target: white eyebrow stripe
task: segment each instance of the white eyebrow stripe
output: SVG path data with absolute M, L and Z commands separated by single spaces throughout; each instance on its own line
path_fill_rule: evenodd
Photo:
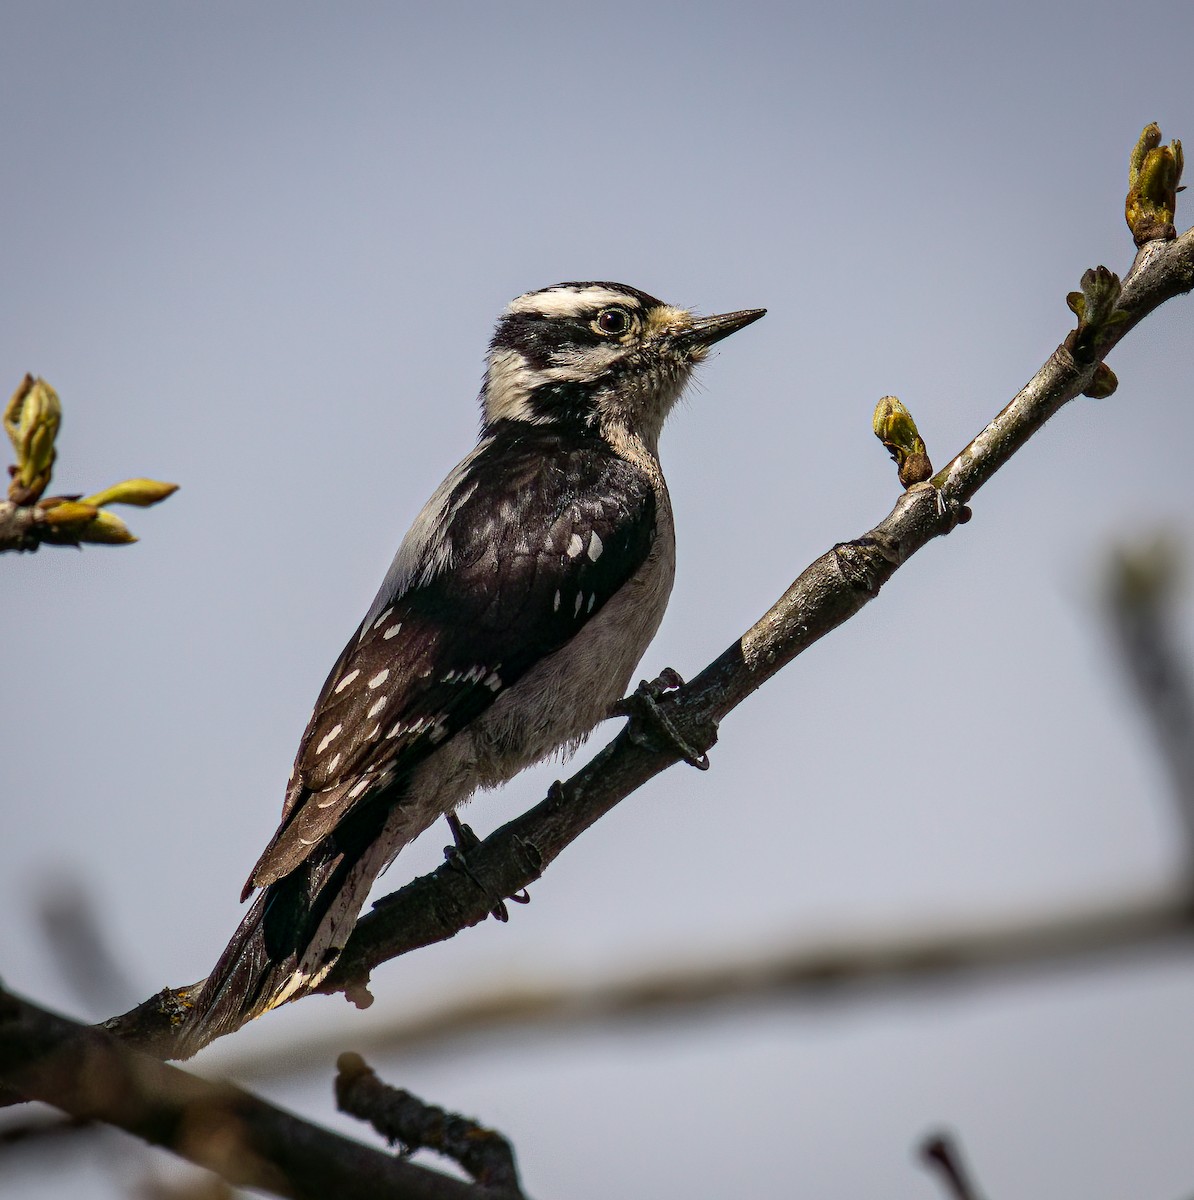
M 636 298 L 615 290 L 595 287 L 586 289 L 554 288 L 524 294 L 511 301 L 506 310 L 506 315 L 536 314 L 548 317 L 560 317 L 577 316 L 607 305 L 619 305 L 641 312 L 641 306 Z

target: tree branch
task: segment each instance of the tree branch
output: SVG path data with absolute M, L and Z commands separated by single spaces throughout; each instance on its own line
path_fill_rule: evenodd
M 511 1144 L 504 1136 L 469 1119 L 428 1104 L 406 1091 L 384 1084 L 357 1053 L 344 1053 L 339 1056 L 335 1084 L 337 1105 L 340 1111 L 366 1121 L 391 1143 L 398 1143 L 410 1150 L 429 1148 L 455 1160 L 478 1184 L 505 1192 L 511 1200 L 524 1200 Z
M 19 505 L 7 500 L 0 500 L 0 552 L 9 551 L 26 552 L 36 550 L 42 541 L 41 532 L 45 529 L 44 516 L 35 506 Z
M 108 1035 L 48 1012 L 0 989 L 0 1081 L 29 1098 L 45 1101 L 81 1120 L 99 1119 L 173 1152 L 239 1186 L 255 1188 L 293 1200 L 483 1200 L 507 1194 L 460 1181 L 347 1139 L 292 1115 L 228 1084 L 213 1084 L 127 1048 Z

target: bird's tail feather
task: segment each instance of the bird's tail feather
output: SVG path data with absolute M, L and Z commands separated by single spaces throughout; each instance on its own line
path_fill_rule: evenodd
M 363 812 L 320 846 L 294 870 L 259 893 L 196 998 L 175 1041 L 176 1057 L 187 1058 L 216 1037 L 232 1032 L 271 1009 L 310 991 L 327 975 L 346 942 L 376 876 L 384 868 L 393 850 L 379 858 L 378 837 L 387 815 L 382 805 L 375 812 Z

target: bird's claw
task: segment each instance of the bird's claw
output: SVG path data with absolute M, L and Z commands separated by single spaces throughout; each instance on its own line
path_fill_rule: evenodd
M 659 703 L 660 698 L 667 692 L 683 686 L 685 680 L 673 669 L 669 667 L 663 670 L 655 680 L 642 680 L 633 693 L 615 703 L 611 710 L 611 716 L 628 718 L 627 732 L 631 742 L 651 750 L 661 750 L 660 742 L 677 753 L 688 764 L 700 770 L 708 770 L 710 765 L 708 754 L 692 745 L 677 728 L 667 712 Z
M 467 860 L 467 852 L 479 845 L 481 840 L 467 823 L 462 823 L 455 812 L 449 812 L 446 816 L 455 843 L 444 848 L 444 857 L 449 866 L 467 876 L 493 904 L 489 914 L 502 924 L 510 920 L 505 900 L 497 896 L 476 876 Z M 515 895 L 508 898 L 512 901 L 521 904 L 530 903 L 529 893 L 524 889 Z

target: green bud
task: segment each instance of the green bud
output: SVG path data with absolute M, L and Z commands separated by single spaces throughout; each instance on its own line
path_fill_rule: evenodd
M 887 396 L 878 401 L 873 416 L 873 431 L 886 448 L 897 465 L 899 481 L 906 488 L 929 479 L 933 472 L 924 442 L 910 413 L 897 397 Z
M 1082 394 L 1093 399 L 1103 399 L 1112 395 L 1118 387 L 1118 380 L 1114 372 L 1104 363 L 1099 363 L 1090 384 Z
M 1088 364 L 1100 356 L 1100 346 L 1105 340 L 1103 335 L 1127 319 L 1127 314 L 1116 308 L 1122 291 L 1121 281 L 1115 273 L 1102 265 L 1085 271 L 1080 281 L 1082 291 L 1067 293 L 1066 304 L 1078 318 L 1077 328 L 1068 335 L 1065 344 L 1079 364 Z
M 41 504 L 41 522 L 53 531 L 55 541 L 74 543 L 126 544 L 138 541 L 120 518 L 88 501 L 81 501 L 54 497 Z
M 54 444 L 61 420 L 61 403 L 55 391 L 41 379 L 27 375 L 9 401 L 2 420 L 16 455 L 16 470 L 9 488 L 9 499 L 19 504 L 30 504 L 42 495 L 50 480 L 55 454 Z
M 74 532 L 80 542 L 111 544 L 130 544 L 138 540 L 119 517 L 106 510 L 100 510 L 94 518 Z
M 121 482 L 85 498 L 84 502 L 100 507 L 110 504 L 122 504 L 146 507 L 159 503 L 178 490 L 179 485 L 142 478 L 135 478 Z
M 1105 327 L 1110 323 L 1122 321 L 1124 315 L 1115 313 L 1115 308 L 1122 290 L 1120 278 L 1103 265 L 1085 271 L 1080 281 L 1083 299 L 1082 312 L 1078 314 L 1081 320 L 1090 326 Z
M 1161 146 L 1161 130 L 1155 122 L 1145 127 L 1130 157 L 1129 172 L 1129 187 L 1125 203 L 1125 217 L 1137 246 L 1142 246 L 1149 241 L 1159 239 L 1172 240 L 1176 235 L 1174 224 L 1177 193 L 1181 190 L 1180 181 L 1184 163 L 1181 141 L 1175 140 L 1168 146 Z
M 87 502 L 64 500 L 52 501 L 42 506 L 44 523 L 56 529 L 63 530 L 76 525 L 81 526 L 95 519 L 100 511 L 96 506 Z

